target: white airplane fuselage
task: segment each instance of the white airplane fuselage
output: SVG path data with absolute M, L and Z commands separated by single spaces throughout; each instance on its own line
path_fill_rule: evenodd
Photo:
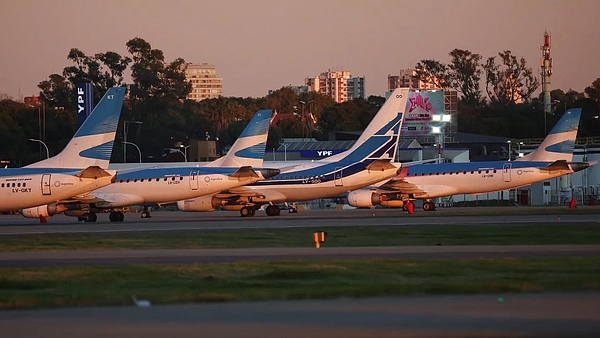
M 104 201 L 95 203 L 98 208 L 117 208 L 134 205 L 166 204 L 183 199 L 193 198 L 252 183 L 264 178 L 257 171 L 258 177 L 233 177 L 224 173 L 203 173 L 199 170 L 190 170 L 186 168 L 156 168 L 127 173 L 118 174 L 114 183 L 93 192 L 93 196 Z
M 368 170 L 365 163 L 356 163 L 349 165 L 342 162 L 332 163 L 325 166 L 321 163 L 315 162 L 296 166 L 292 171 L 286 171 L 281 167 L 282 173 L 271 178 L 243 187 L 265 197 L 253 197 L 253 202 L 260 202 L 265 200 L 271 203 L 277 203 L 289 201 L 301 201 L 331 197 L 344 194 L 352 190 L 356 189 L 388 179 L 397 173 L 397 167 L 390 166 L 384 170 L 378 169 Z
M 18 174 L 14 175 L 12 173 L 13 169 L 2 169 L 0 172 L 0 211 L 7 211 L 23 209 L 51 203 L 77 195 L 87 193 L 94 190 L 111 184 L 114 175 L 95 178 L 82 178 L 75 175 L 82 170 L 68 171 L 54 168 L 36 169 L 19 168 Z
M 413 172 L 414 175 L 404 177 L 404 181 L 411 185 L 414 185 L 416 189 L 407 188 L 401 192 L 415 195 L 415 197 L 422 198 L 433 198 L 447 196 L 457 194 L 475 194 L 512 189 L 532 184 L 533 183 L 550 179 L 574 172 L 570 169 L 546 170 L 541 169 L 550 163 L 544 163 L 537 166 L 527 166 L 514 168 L 512 162 L 506 162 L 501 168 L 486 167 L 470 168 L 473 170 L 450 170 L 437 170 L 429 175 L 429 170 L 426 175 L 417 175 L 418 171 Z M 410 175 L 411 168 L 407 167 Z M 427 171 L 421 171 L 422 174 Z

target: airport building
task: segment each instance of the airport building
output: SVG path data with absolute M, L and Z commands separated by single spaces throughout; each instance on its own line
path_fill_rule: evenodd
M 186 80 L 190 82 L 193 88 L 187 98 L 196 101 L 200 101 L 211 98 L 217 98 L 223 95 L 223 88 L 222 81 L 223 79 L 218 76 L 215 65 L 213 65 L 206 63 L 187 63 L 186 65 L 185 74 Z

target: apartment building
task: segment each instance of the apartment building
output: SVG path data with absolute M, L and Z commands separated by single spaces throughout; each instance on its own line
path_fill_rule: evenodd
M 185 71 L 186 80 L 188 80 L 192 85 L 192 89 L 187 98 L 191 100 L 200 101 L 210 98 L 216 98 L 223 95 L 223 88 L 222 81 L 223 79 L 218 76 L 215 65 L 204 63 L 187 63 Z

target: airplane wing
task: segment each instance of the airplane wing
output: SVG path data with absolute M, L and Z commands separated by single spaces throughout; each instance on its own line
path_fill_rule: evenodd
M 230 199 L 236 197 L 240 198 L 245 197 L 250 197 L 263 199 L 274 200 L 284 200 L 287 198 L 285 196 L 271 189 L 251 189 L 246 186 L 242 186 L 224 191 L 214 195 L 218 198 L 226 199 Z
M 408 171 L 408 167 L 403 167 L 396 176 L 395 176 L 384 183 L 378 186 L 374 186 L 369 189 L 375 191 L 382 193 L 399 191 L 402 188 L 411 190 L 416 189 L 415 185 L 407 182 L 403 179 L 406 175 Z

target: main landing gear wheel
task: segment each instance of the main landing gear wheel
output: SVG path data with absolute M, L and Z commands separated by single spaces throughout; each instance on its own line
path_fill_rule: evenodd
M 240 213 L 242 217 L 250 217 L 255 215 L 255 209 L 251 207 L 242 207 L 244 208 L 240 209 Z
M 109 215 L 109 220 L 112 222 L 122 222 L 124 219 L 124 213 L 119 211 L 120 212 L 111 212 Z
M 423 210 L 426 211 L 431 211 L 435 210 L 435 204 L 431 202 L 425 201 L 423 204 Z
M 280 215 L 280 211 L 281 211 L 279 207 L 274 205 L 271 205 L 267 206 L 265 211 L 268 216 L 275 216 Z
M 97 216 L 95 213 L 91 212 L 86 212 L 80 217 L 78 217 L 78 220 L 82 222 L 96 222 L 97 220 Z
M 151 218 L 151 216 L 149 212 L 148 211 L 144 211 L 142 212 L 141 213 L 141 218 Z

